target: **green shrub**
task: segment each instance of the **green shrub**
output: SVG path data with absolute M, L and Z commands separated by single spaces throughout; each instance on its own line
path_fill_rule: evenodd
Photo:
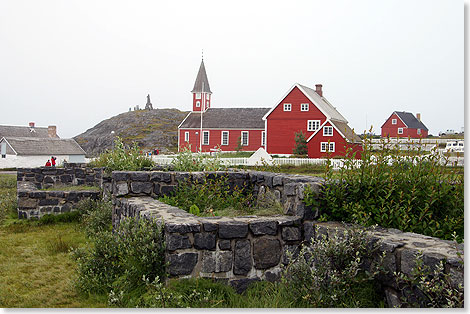
M 111 201 L 107 201 L 86 199 L 81 201 L 77 205 L 78 211 L 83 215 L 81 220 L 86 234 L 89 238 L 95 237 L 105 231 L 111 231 L 112 227 L 112 205 Z
M 355 229 L 335 230 L 327 236 L 323 234 L 316 239 L 312 239 L 310 245 L 304 245 L 296 257 L 292 254 L 289 263 L 283 273 L 282 278 L 282 286 L 294 301 L 294 307 L 383 307 L 383 296 L 378 293 L 375 287 L 374 278 L 379 272 L 378 264 L 371 264 L 371 271 L 364 271 L 362 268 L 365 260 L 374 254 L 376 247 L 371 247 L 367 245 L 365 229 Z M 315 234 L 320 234 L 317 226 Z
M 464 177 L 454 168 L 449 168 L 439 162 L 440 156 L 434 152 L 430 154 L 420 154 L 420 150 L 413 152 L 392 153 L 394 149 L 389 149 L 387 143 L 383 142 L 383 149 L 376 153 L 372 152 L 370 148 L 370 142 L 366 139 L 364 143 L 364 150 L 360 161 L 354 160 L 350 150 L 343 168 L 333 174 L 329 161 L 326 170 L 325 176 L 326 182 L 318 198 L 313 194 L 306 195 L 305 204 L 322 208 L 323 214 L 323 219 L 353 222 L 368 226 L 377 224 L 384 227 L 390 227 L 450 240 L 455 231 L 460 242 L 464 236 Z
M 235 211 L 243 213 L 250 213 L 254 210 L 255 200 L 251 192 L 245 184 L 243 187 L 235 186 L 231 189 L 227 176 L 223 176 L 210 179 L 207 175 L 201 183 L 194 183 L 189 180 L 180 183 L 172 195 L 160 198 L 161 201 L 170 205 L 176 206 L 191 213 L 191 208 L 199 210 L 201 216 L 209 216 L 218 215 L 218 212 L 229 208 Z
M 308 154 L 308 149 L 305 134 L 301 131 L 296 133 L 295 134 L 295 146 L 293 150 L 293 154 L 297 157 L 306 157 Z
M 137 171 L 142 170 L 145 168 L 150 168 L 154 166 L 152 159 L 144 155 L 140 154 L 140 150 L 135 142 L 130 148 L 126 148 L 121 138 L 117 137 L 114 143 L 114 148 L 103 153 L 89 164 L 90 167 L 105 167 L 106 172 L 110 173 L 113 171 Z
M 402 294 L 402 307 L 416 307 L 439 308 L 464 308 L 464 287 L 460 284 L 456 286 L 452 284 L 452 279 L 450 274 L 445 272 L 443 260 L 439 262 L 434 269 L 424 264 L 422 253 L 419 253 L 416 260 L 416 264 L 412 271 L 410 276 L 400 272 L 396 276 L 396 283 Z M 463 258 L 461 258 L 461 267 L 464 268 Z
M 4 175 L 0 174 L 0 222 L 4 220 L 4 219 L 8 217 L 13 218 L 18 218 L 17 210 L 17 206 L 16 183 L 17 185 L 16 177 L 12 175 Z
M 77 262 L 78 274 L 75 284 L 80 291 L 87 293 L 108 293 L 112 290 L 122 291 L 127 302 L 132 302 L 131 298 L 136 296 L 132 294 L 142 290 L 144 286 L 142 280 L 143 276 L 152 281 L 156 278 L 165 278 L 164 245 L 162 227 L 155 220 L 127 218 L 123 220 L 114 232 L 106 231 L 101 231 L 93 237 L 94 244 L 88 249 L 77 249 L 72 252 Z
M 221 159 L 217 156 L 213 157 L 209 155 L 200 153 L 191 153 L 191 147 L 187 147 L 182 149 L 171 162 L 171 165 L 174 171 L 185 171 L 189 172 L 196 171 L 220 171 L 226 169 Z

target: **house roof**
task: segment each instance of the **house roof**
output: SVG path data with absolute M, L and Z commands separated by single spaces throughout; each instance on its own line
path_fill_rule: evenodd
M 294 84 L 276 105 L 269 110 L 263 118 L 266 119 L 269 115 L 282 101 L 295 87 L 299 88 L 310 101 L 326 116 L 328 120 L 330 119 L 340 121 L 347 123 L 347 121 L 325 98 L 317 94 L 315 90 L 300 84 Z
M 334 125 L 339 132 L 344 136 L 346 140 L 352 143 L 361 143 L 362 139 L 349 127 L 347 123 L 342 122 L 338 121 L 332 120 L 329 122 Z
M 203 60 L 202 59 L 201 63 L 196 79 L 193 89 L 191 92 L 194 93 L 200 93 L 202 92 L 211 93 L 209 84 L 204 64 Z
M 203 128 L 232 129 L 264 129 L 265 123 L 262 119 L 265 114 L 271 109 L 269 108 L 210 108 L 202 114 L 202 121 Z M 180 125 L 179 128 L 183 129 L 186 128 L 200 128 L 201 113 L 197 112 L 191 112 Z
M 48 132 L 48 128 L 46 127 L 36 127 L 32 128 L 27 126 L 12 126 L 0 125 L 0 138 L 5 137 L 19 137 L 42 138 L 49 138 Z
M 3 137 L 0 142 L 5 141 L 15 151 L 17 155 L 85 155 L 86 153 L 78 144 L 75 140 L 71 139 L 47 138 L 16 137 Z
M 428 130 L 426 126 L 420 121 L 411 113 L 410 112 L 398 111 L 394 111 L 394 112 L 402 121 L 408 128 Z

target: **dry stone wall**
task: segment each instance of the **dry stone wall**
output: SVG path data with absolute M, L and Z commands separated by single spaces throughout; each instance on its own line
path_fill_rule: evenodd
M 149 171 L 151 172 L 112 172 L 112 192 L 114 205 L 113 216 L 113 226 L 117 226 L 124 217 L 154 218 L 164 226 L 166 245 L 166 257 L 169 264 L 169 273 L 171 277 L 183 278 L 188 277 L 208 277 L 227 281 L 239 291 L 243 291 L 250 282 L 258 280 L 274 280 L 278 278 L 282 265 L 288 263 L 286 252 L 298 252 L 300 245 L 323 234 L 328 236 L 349 226 L 335 222 L 319 222 L 314 220 L 321 214 L 321 209 L 307 208 L 303 202 L 304 192 L 307 184 L 314 193 L 318 193 L 323 179 L 308 176 L 288 175 L 252 171 L 240 172 L 219 172 L 199 173 Z M 219 176 L 227 177 L 231 187 L 249 185 L 258 199 L 262 198 L 268 193 L 282 204 L 285 215 L 266 217 L 249 216 L 233 218 L 221 217 L 197 217 L 177 208 L 161 203 L 153 198 L 172 192 L 181 181 L 202 182 L 205 176 L 212 178 Z M 378 228 L 369 232 L 367 241 L 380 243 L 380 252 L 385 252 L 384 267 L 391 273 L 400 271 L 409 275 L 415 264 L 417 254 L 422 252 L 425 265 L 435 267 L 440 261 L 444 262 L 446 272 L 450 274 L 454 285 L 463 284 L 463 245 L 418 234 L 392 229 Z M 381 278 L 389 306 L 400 305 L 400 292 L 392 275 Z

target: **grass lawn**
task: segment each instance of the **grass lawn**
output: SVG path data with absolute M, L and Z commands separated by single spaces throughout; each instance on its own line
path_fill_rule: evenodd
M 16 219 L 16 177 L 12 175 L 0 175 L 0 307 L 6 308 L 13 307 L 27 308 L 32 307 L 106 307 L 106 297 L 99 296 L 90 298 L 78 295 L 72 284 L 72 280 L 76 274 L 75 263 L 67 253 L 70 248 L 85 245 L 85 234 L 81 231 L 79 223 L 62 223 L 51 225 L 44 225 L 40 226 L 33 222 Z

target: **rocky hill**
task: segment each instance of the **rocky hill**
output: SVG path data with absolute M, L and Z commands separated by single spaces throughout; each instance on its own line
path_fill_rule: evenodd
M 105 120 L 74 138 L 87 153 L 87 157 L 93 157 L 98 155 L 107 149 L 111 148 L 115 137 L 120 136 L 126 144 L 131 144 L 135 141 L 143 151 L 158 149 L 161 153 L 169 152 L 173 152 L 177 150 L 177 128 L 188 112 L 180 111 L 176 109 L 153 109 L 151 110 L 139 110 L 126 112 Z

